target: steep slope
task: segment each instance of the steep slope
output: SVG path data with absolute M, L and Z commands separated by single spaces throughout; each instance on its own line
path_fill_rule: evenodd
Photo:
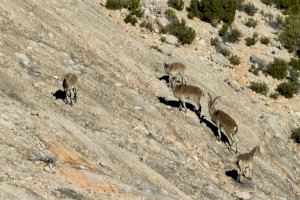
M 230 199 L 236 191 L 246 191 L 255 199 L 281 198 L 292 199 L 299 199 L 299 148 L 289 140 L 290 128 L 299 124 L 299 118 L 284 112 L 278 112 L 265 105 L 262 100 L 249 96 L 248 89 L 236 92 L 225 82 L 226 76 L 219 71 L 219 67 L 205 56 L 206 51 L 182 51 L 174 49 L 173 56 L 169 57 L 150 49 L 150 44 L 138 36 L 133 29 L 124 29 L 109 18 L 109 12 L 94 0 L 42 1 L 26 0 L 3 0 L 0 4 L 0 93 L 1 108 L 0 129 L 0 198 L 5 199 L 55 199 L 59 198 L 84 199 Z M 182 61 L 188 66 L 187 77 L 189 83 L 200 86 L 204 91 L 210 92 L 214 95 L 224 95 L 218 106 L 234 117 L 239 124 L 238 143 L 240 152 L 246 152 L 259 143 L 262 148 L 262 155 L 255 160 L 253 180 L 240 184 L 225 173 L 234 169 L 235 155 L 227 150 L 226 145 L 215 138 L 207 109 L 207 94 L 202 100 L 204 118 L 200 124 L 200 119 L 191 110 L 186 114 L 176 108 L 178 103 L 165 83 L 157 78 L 163 75 L 163 61 Z M 78 93 L 78 102 L 72 107 L 67 105 L 60 99 L 56 99 L 52 94 L 61 90 L 61 77 L 68 72 L 74 72 L 79 76 Z

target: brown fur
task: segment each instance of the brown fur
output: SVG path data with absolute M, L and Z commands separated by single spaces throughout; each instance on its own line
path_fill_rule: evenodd
M 172 91 L 173 91 L 174 96 L 180 100 L 180 109 L 182 109 L 182 104 L 183 104 L 186 113 L 187 110 L 185 102 L 190 99 L 193 99 L 196 104 L 198 107 L 198 112 L 200 115 L 201 111 L 201 104 L 200 102 L 201 98 L 203 95 L 204 94 L 202 90 L 198 87 L 190 85 L 178 84 L 177 80 L 174 76 L 171 80 Z
M 233 144 L 236 143 L 236 147 L 235 151 L 237 152 L 237 145 L 236 136 L 238 129 L 237 123 L 235 121 L 231 116 L 224 112 L 215 108 L 216 100 L 221 97 L 216 97 L 213 101 L 210 94 L 208 94 L 209 96 L 209 104 L 208 102 L 209 109 L 209 113 L 213 122 L 214 122 L 217 127 L 218 131 L 218 136 L 220 140 L 221 138 L 221 128 L 223 128 L 225 130 L 225 134 L 228 140 L 229 144 L 229 149 L 230 147 L 233 151 Z
M 241 180 L 241 176 L 243 176 L 243 175 L 247 178 L 251 179 L 252 167 L 252 163 L 255 155 L 260 152 L 260 150 L 259 146 L 255 146 L 249 153 L 241 154 L 239 154 L 236 159 L 237 160 L 236 162 L 238 169 L 238 178 L 239 182 Z
M 73 105 L 72 100 L 72 90 L 74 94 L 74 97 L 73 98 L 76 103 L 77 99 L 76 84 L 78 79 L 76 75 L 71 73 L 67 73 L 64 77 L 63 82 L 63 87 L 67 97 L 66 98 L 69 96 L 70 98 L 70 102 L 69 100 L 70 105 Z M 66 100 L 68 101 L 67 98 Z
M 179 62 L 175 62 L 170 64 L 164 63 L 164 65 L 165 73 L 169 75 L 169 83 L 170 81 L 171 76 L 174 77 L 178 74 L 180 75 L 182 79 L 182 83 L 185 84 L 186 84 L 186 81 L 184 77 L 184 71 L 186 70 L 186 66 L 183 64 Z

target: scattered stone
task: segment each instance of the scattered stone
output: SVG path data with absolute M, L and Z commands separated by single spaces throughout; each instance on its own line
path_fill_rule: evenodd
M 271 46 L 276 47 L 279 49 L 282 49 L 280 50 L 284 49 L 283 45 L 278 41 L 277 42 L 274 38 L 270 38 L 270 42 Z
M 115 86 L 118 87 L 122 87 L 123 86 L 122 83 L 117 82 L 116 84 L 115 82 Z
M 202 149 L 198 148 L 197 151 L 197 155 L 201 157 L 203 156 L 203 152 Z
M 209 165 L 206 161 L 202 161 L 201 164 L 206 168 L 210 167 L 209 166 Z
M 231 80 L 229 79 L 225 79 L 225 82 L 229 84 L 235 91 L 240 91 L 241 90 L 241 86 L 240 85 L 235 79 Z
M 175 45 L 178 43 L 178 38 L 176 36 L 172 35 L 166 35 L 164 36 L 165 42 L 165 43 Z
M 60 188 L 53 191 L 53 192 L 55 196 L 62 198 L 69 198 L 75 200 L 82 200 L 86 198 L 81 194 L 71 189 L 65 188 Z
M 280 133 L 278 131 L 280 126 L 279 125 L 279 119 L 278 117 L 271 114 L 265 114 L 262 116 L 263 122 L 264 124 L 270 127 L 273 133 L 274 133 L 276 137 L 280 137 Z
M 123 9 L 125 8 L 121 9 L 121 12 L 120 10 L 122 17 L 123 15 L 123 17 L 128 15 L 129 13 L 128 9 Z
M 172 50 L 171 50 L 167 48 L 162 47 L 164 48 L 159 48 L 159 52 L 160 52 L 165 55 L 168 56 L 172 56 Z
M 280 51 L 281 50 L 276 47 L 269 47 L 268 50 L 268 54 L 271 55 L 278 55 Z
M 35 149 L 19 149 L 19 153 L 21 153 L 27 160 L 34 161 L 41 161 L 47 164 L 53 164 L 57 162 L 58 158 L 55 156 L 48 156 L 41 152 Z
M 211 60 L 216 63 L 223 66 L 227 66 L 226 67 L 231 65 L 230 61 L 223 55 L 219 53 L 215 54 L 214 53 L 211 57 Z
M 169 22 L 167 18 L 163 17 L 160 17 L 159 19 L 158 17 L 156 21 L 159 27 L 162 28 L 168 25 Z
M 264 60 L 260 58 L 255 55 L 251 55 L 250 58 L 250 62 L 254 64 L 256 64 L 261 68 L 264 70 L 266 69 L 267 64 Z
M 23 53 L 18 53 L 20 52 L 16 53 L 15 52 L 15 57 L 16 55 L 17 59 L 18 57 L 22 65 L 27 66 L 28 66 L 30 61 L 27 56 Z
M 32 84 L 34 88 L 40 88 L 44 86 L 44 83 L 42 82 L 36 82 Z
M 243 200 L 249 200 L 251 197 L 249 193 L 247 192 L 243 192 L 237 191 L 239 192 L 235 192 L 234 195 L 236 197 Z

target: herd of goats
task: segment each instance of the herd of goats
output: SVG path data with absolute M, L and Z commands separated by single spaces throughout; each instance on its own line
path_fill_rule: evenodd
M 168 86 L 172 88 L 172 91 L 175 97 L 179 100 L 180 104 L 179 110 L 182 110 L 182 105 L 187 113 L 186 101 L 191 99 L 195 102 L 198 107 L 197 114 L 201 115 L 201 106 L 200 101 L 202 96 L 204 96 L 204 93 L 199 87 L 187 84 L 184 77 L 184 73 L 186 69 L 185 65 L 179 62 L 175 62 L 170 64 L 164 63 L 164 69 L 169 78 Z M 208 93 L 209 98 L 208 105 L 208 110 L 212 121 L 215 125 L 218 131 L 218 135 L 217 137 L 220 141 L 221 137 L 221 131 L 222 127 L 227 138 L 229 144 L 225 143 L 229 149 L 235 151 L 237 154 L 237 143 L 236 136 L 238 129 L 236 121 L 229 115 L 223 111 L 215 108 L 216 102 L 220 97 L 220 96 L 214 98 Z M 236 158 L 236 163 L 238 170 L 238 175 L 237 180 L 241 182 L 241 175 L 251 180 L 252 168 L 253 159 L 255 154 L 260 153 L 260 149 L 259 146 L 255 146 L 249 153 L 239 154 Z M 78 78 L 75 74 L 71 73 L 67 73 L 64 77 L 63 82 L 63 87 L 66 94 L 64 101 L 72 106 L 73 102 L 77 102 L 76 85 Z M 175 77 L 179 74 L 182 80 L 180 81 Z M 73 97 L 71 96 L 73 91 Z

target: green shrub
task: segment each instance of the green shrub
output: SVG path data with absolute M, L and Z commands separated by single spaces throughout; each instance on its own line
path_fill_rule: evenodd
M 265 45 L 268 45 L 270 41 L 271 40 L 267 37 L 261 37 L 260 40 L 261 43 Z
M 251 82 L 251 86 L 250 84 L 249 88 L 257 93 L 264 95 L 266 95 L 269 89 L 267 85 L 265 83 L 261 83 Z
M 292 131 L 291 139 L 293 139 L 296 143 L 300 143 L 300 128 L 296 128 L 296 129 Z
M 273 77 L 277 79 L 282 79 L 286 78 L 287 74 L 288 66 L 287 62 L 281 59 L 275 58 L 273 62 L 268 65 L 267 68 L 266 72 Z
M 275 4 L 275 0 L 261 0 L 262 2 L 263 3 L 267 5 L 271 5 Z
M 289 61 L 289 66 L 290 66 L 294 69 L 298 70 L 300 73 L 300 58 L 291 58 L 290 63 Z
M 250 3 L 245 4 L 243 9 L 245 13 L 246 13 L 250 16 L 254 16 L 258 9 L 257 9 L 253 3 L 249 2 Z
M 182 18 L 181 23 L 178 19 L 171 22 L 171 23 L 164 28 L 166 33 L 168 33 L 177 37 L 181 44 L 191 44 L 196 36 L 196 33 L 193 28 L 189 27 L 186 25 L 186 21 L 183 19 Z
M 131 13 L 129 13 L 124 20 L 125 23 L 130 23 L 131 25 L 135 25 L 137 23 L 137 19 L 136 16 Z
M 137 8 L 131 11 L 132 15 L 134 15 L 139 18 L 142 18 L 144 15 L 144 10 L 143 9 L 139 7 L 140 8 Z
M 227 42 L 234 43 L 239 41 L 241 36 L 242 36 L 241 32 L 236 28 L 231 28 L 230 30 L 225 33 L 222 37 L 224 42 Z
M 276 91 L 280 94 L 286 98 L 292 98 L 294 94 L 296 94 L 298 91 L 299 87 L 299 83 L 297 82 L 296 82 L 286 81 L 288 82 L 284 82 L 278 85 Z
M 253 19 L 254 18 L 249 18 L 245 24 L 248 28 L 249 27 L 255 28 L 257 25 L 258 21 Z
M 300 14 L 293 16 L 289 16 L 286 21 L 282 32 L 279 37 L 279 39 L 285 48 L 286 48 L 291 52 L 297 51 L 298 48 L 299 50 L 300 32 Z
M 230 63 L 234 65 L 239 65 L 240 63 L 240 58 L 239 57 L 235 55 L 231 55 L 229 58 Z
M 170 9 L 166 9 L 164 13 L 166 17 L 170 22 L 177 21 L 178 21 L 178 19 L 174 10 L 169 8 Z
M 106 3 L 106 8 L 114 10 L 118 9 L 127 8 L 129 4 L 129 1 L 127 0 L 107 0 Z
M 273 93 L 272 93 L 268 96 L 273 99 L 278 99 L 279 93 L 275 92 Z
M 244 0 L 237 0 L 237 8 L 240 12 L 241 11 L 244 9 Z
M 218 36 L 223 36 L 229 29 L 229 25 L 226 23 L 224 24 L 223 25 L 221 29 L 220 29 L 218 33 L 220 35 Z
M 138 9 L 140 6 L 140 0 L 128 0 L 129 4 L 128 2 L 128 9 L 133 11 L 134 10 Z
M 189 8 L 187 8 L 188 12 L 188 18 L 193 19 L 191 18 L 198 17 L 200 16 L 200 9 L 199 11 L 200 5 L 200 1 L 198 0 L 191 0 Z
M 233 22 L 235 15 L 237 7 L 237 1 L 227 0 L 202 0 L 199 7 L 200 16 L 202 20 L 210 22 L 217 21 L 217 22 L 222 21 L 230 24 Z
M 283 18 L 279 15 L 275 16 L 277 17 L 275 19 L 274 16 L 272 14 L 268 14 L 267 17 L 268 17 L 268 21 L 267 21 L 269 25 L 270 26 L 275 29 L 277 29 L 282 30 L 284 26 L 284 22 Z
M 231 53 L 229 49 L 224 47 L 221 47 L 220 44 L 217 48 L 217 49 L 220 53 L 226 57 L 229 57 Z
M 106 3 L 106 8 L 114 10 L 118 9 L 127 8 L 130 10 L 134 10 L 138 8 L 139 8 L 140 4 L 140 0 L 107 0 Z
M 142 23 L 140 25 L 140 27 L 142 27 L 147 29 L 152 32 L 154 31 L 154 29 L 152 23 L 146 20 L 142 21 Z
M 182 11 L 184 7 L 184 1 L 182 0 L 168 0 L 168 5 L 171 7 L 176 9 L 177 10 Z
M 256 67 L 253 65 L 252 64 L 248 71 L 252 73 L 257 76 L 259 72 L 261 69 L 257 67 Z
M 220 43 L 220 40 L 217 38 L 211 38 L 210 43 L 212 46 L 218 47 Z
M 249 37 L 245 38 L 246 44 L 246 46 L 250 46 L 255 45 L 258 39 L 257 38 L 258 35 L 257 34 L 253 34 L 252 37 Z

